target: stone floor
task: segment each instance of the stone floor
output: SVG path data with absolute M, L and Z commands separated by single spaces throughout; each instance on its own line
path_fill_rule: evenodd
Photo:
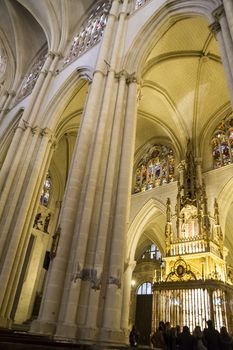
M 127 347 L 103 347 L 96 345 L 86 345 L 54 341 L 52 338 L 44 336 L 32 335 L 26 332 L 18 330 L 10 330 L 0 329 L 0 350 L 69 350 L 73 349 L 86 350 L 126 350 L 130 349 L 126 346 Z

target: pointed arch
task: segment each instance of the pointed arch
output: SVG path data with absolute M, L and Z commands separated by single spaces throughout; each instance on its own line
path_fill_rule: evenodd
M 145 204 L 139 211 L 134 218 L 132 222 L 128 231 L 127 244 L 127 251 L 126 256 L 129 261 L 134 261 L 134 257 L 137 245 L 140 237 L 145 229 L 148 225 L 156 216 L 163 215 L 165 216 L 166 208 L 165 204 L 158 200 L 153 198 L 153 199 L 148 200 Z M 157 235 L 158 240 L 156 243 L 161 252 L 165 251 L 163 247 L 164 245 L 164 237 L 162 236 L 158 237 Z M 165 219 L 164 222 L 165 225 Z
M 82 84 L 88 83 L 92 81 L 93 73 L 93 68 L 84 66 L 75 69 L 69 76 L 61 85 L 54 96 L 51 99 L 49 104 L 44 112 L 43 116 L 43 120 L 44 126 L 52 130 L 55 130 L 59 122 L 62 113 L 66 105 L 67 105 L 74 94 L 79 89 Z M 61 103 L 62 100 L 62 105 Z
M 218 0 L 214 1 L 209 0 L 205 1 L 193 0 L 181 0 L 179 3 L 171 1 L 164 6 L 159 6 L 150 18 L 149 16 L 143 27 L 137 26 L 139 28 L 131 45 L 128 49 L 128 53 L 126 55 L 124 65 L 129 72 L 138 72 L 138 76 L 139 82 L 142 75 L 142 71 L 144 67 L 144 64 L 154 42 L 159 40 L 165 31 L 169 29 L 172 24 L 179 20 L 196 16 L 200 16 L 205 17 L 210 24 L 215 21 L 212 12 L 221 4 Z
M 228 182 L 226 182 L 218 196 L 217 200 L 219 205 L 220 210 L 221 224 L 224 234 L 225 232 L 225 227 L 228 215 L 229 215 L 229 212 L 233 203 L 233 175 Z M 229 166 L 229 171 L 233 172 L 232 171 L 232 165 Z

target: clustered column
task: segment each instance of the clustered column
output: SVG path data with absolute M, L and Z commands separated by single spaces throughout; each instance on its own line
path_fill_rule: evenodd
M 59 59 L 59 54 L 49 53 L 41 73 L 37 81 L 31 96 L 30 104 L 23 114 L 15 133 L 1 170 L 0 185 L 1 192 L 0 211 L 0 221 L 1 225 L 0 242 L 1 273 L 0 278 L 0 282 L 2 286 L 0 293 L 1 314 L 0 319 L 0 325 L 5 326 L 10 324 L 10 314 L 14 299 L 22 265 L 30 235 L 31 220 L 33 220 L 33 216 L 29 216 L 35 211 L 35 206 L 40 180 L 45 168 L 53 141 L 51 143 L 51 130 L 39 127 L 40 121 L 37 114 L 46 92 L 46 88 L 51 80 L 52 74 L 46 74 L 49 68 L 51 73 L 55 68 Z M 38 124 L 34 125 L 36 119 Z
M 232 105 L 233 105 L 233 43 L 228 24 L 224 8 L 222 5 L 216 9 L 213 13 L 213 15 L 216 20 L 209 26 L 211 31 L 213 32 L 219 44 L 221 52 L 221 56 L 226 74 L 226 76 L 230 92 L 230 96 Z

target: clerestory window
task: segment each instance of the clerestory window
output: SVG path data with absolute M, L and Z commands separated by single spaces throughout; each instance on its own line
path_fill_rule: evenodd
M 224 120 L 219 124 L 214 133 L 211 142 L 212 147 L 213 163 L 213 168 L 219 168 L 226 165 L 231 164 L 233 161 L 233 116 L 231 115 L 230 117 L 225 120 Z
M 46 176 L 40 198 L 40 204 L 46 207 L 47 207 L 49 202 L 51 191 L 52 186 L 50 174 L 48 173 Z
M 108 16 L 111 6 L 111 0 L 105 0 L 98 3 L 95 9 L 91 13 L 87 20 L 83 24 L 80 30 L 73 38 L 71 47 L 68 54 L 64 60 L 64 66 L 72 62 L 72 61 L 90 48 L 100 40 L 103 34 L 107 21 Z
M 174 154 L 173 150 L 169 147 L 165 145 L 155 144 L 149 148 L 143 157 L 138 163 L 135 176 L 135 180 L 134 193 L 143 192 L 151 189 L 158 186 L 174 181 L 174 167 L 175 161 Z

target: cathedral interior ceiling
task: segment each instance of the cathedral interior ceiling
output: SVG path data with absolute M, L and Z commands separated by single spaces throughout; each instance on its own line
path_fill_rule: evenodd
M 143 70 L 141 99 L 139 107 L 139 117 L 137 135 L 137 148 L 140 148 L 147 135 L 149 140 L 152 136 L 166 137 L 171 140 L 175 138 L 178 148 L 185 149 L 187 138 L 193 138 L 197 143 L 201 142 L 200 137 L 214 115 L 223 109 L 225 105 L 229 103 L 229 97 L 218 46 L 216 40 L 208 28 L 208 23 L 204 18 L 197 17 L 182 19 L 174 23 L 162 36 L 152 49 L 147 59 Z

